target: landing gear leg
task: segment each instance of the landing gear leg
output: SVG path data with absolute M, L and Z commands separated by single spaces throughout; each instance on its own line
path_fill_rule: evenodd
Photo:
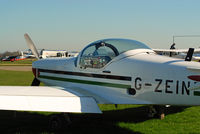
M 50 116 L 49 123 L 49 127 L 51 131 L 57 131 L 61 130 L 65 128 L 71 124 L 71 121 L 68 114 L 67 113 L 63 113 L 61 114 L 55 114 Z
M 153 118 L 158 118 L 162 120 L 163 118 L 164 120 L 165 115 L 164 110 L 165 112 L 165 106 L 157 105 L 153 105 L 155 106 L 150 106 L 149 109 L 148 113 L 148 117 Z
M 158 113 L 157 112 L 154 106 L 152 105 L 153 106 L 149 106 L 148 111 L 148 117 L 151 118 L 156 117 L 154 116 Z

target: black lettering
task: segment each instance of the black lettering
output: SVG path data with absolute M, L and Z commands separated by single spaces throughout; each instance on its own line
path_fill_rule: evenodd
M 173 83 L 173 80 L 166 80 L 165 87 L 165 92 L 168 93 L 172 93 L 174 92 L 169 90 L 170 86 L 169 83 Z
M 177 79 L 176 84 L 176 94 L 178 94 L 179 86 L 179 81 Z
M 184 95 L 184 91 L 186 91 L 187 95 L 190 95 L 190 91 L 188 89 L 190 86 L 190 82 L 188 82 L 187 87 L 184 81 L 182 81 L 182 95 Z
M 162 79 L 155 79 L 156 82 L 158 82 L 158 84 L 155 89 L 155 92 L 162 92 L 162 90 L 159 90 L 159 88 L 162 82 Z
M 140 90 L 142 87 L 141 83 L 138 84 L 138 81 L 142 82 L 141 81 L 143 80 L 139 77 L 138 76 L 135 80 L 135 88 L 136 90 Z

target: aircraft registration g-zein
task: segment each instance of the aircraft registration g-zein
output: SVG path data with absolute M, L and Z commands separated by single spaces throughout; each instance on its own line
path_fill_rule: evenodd
M 123 39 L 106 39 L 95 41 L 84 48 L 77 57 L 59 58 L 43 59 L 39 59 L 39 55 L 35 47 L 28 34 L 24 34 L 26 41 L 33 53 L 38 59 L 32 65 L 33 72 L 35 76 L 31 86 L 0 86 L 0 109 L 5 110 L 41 111 L 72 113 L 102 113 L 97 104 L 136 104 L 161 105 L 200 105 L 200 65 L 198 62 L 188 61 L 193 54 L 189 53 L 185 60 L 158 55 L 150 48 L 144 44 L 135 40 Z M 52 120 L 52 125 L 59 126 L 56 118 Z M 42 82 L 51 87 L 42 86 L 37 88 L 41 81 Z

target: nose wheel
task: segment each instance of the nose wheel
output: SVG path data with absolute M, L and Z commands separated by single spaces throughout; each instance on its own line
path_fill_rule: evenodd
M 161 119 L 161 120 L 165 118 L 165 112 L 164 114 L 165 110 L 165 106 L 157 105 L 152 105 L 154 106 L 150 106 L 148 110 L 148 117 L 153 118 L 157 118 Z

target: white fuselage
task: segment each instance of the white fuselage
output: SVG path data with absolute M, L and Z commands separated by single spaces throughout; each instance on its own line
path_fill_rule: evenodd
M 200 75 L 199 68 L 200 70 L 200 64 L 194 61 L 189 62 L 179 59 L 164 56 L 156 55 L 152 50 L 144 49 L 138 49 L 125 52 L 116 57 L 104 67 L 99 69 L 84 68 L 80 68 L 79 64 L 80 60 L 79 61 L 80 55 L 76 58 L 48 59 L 39 60 L 33 63 L 33 68 L 36 68 L 38 72 L 36 77 L 41 81 L 48 85 L 55 86 L 59 86 L 63 87 L 67 90 L 73 92 L 77 92 L 85 95 L 94 97 L 98 103 L 109 104 L 153 104 L 186 105 L 200 105 L 200 90 L 190 90 L 189 88 L 199 84 L 199 83 L 188 78 L 188 76 L 195 75 Z M 129 89 L 135 90 L 136 92 L 132 94 L 128 93 Z M 192 70 L 187 68 L 196 68 L 197 70 Z

